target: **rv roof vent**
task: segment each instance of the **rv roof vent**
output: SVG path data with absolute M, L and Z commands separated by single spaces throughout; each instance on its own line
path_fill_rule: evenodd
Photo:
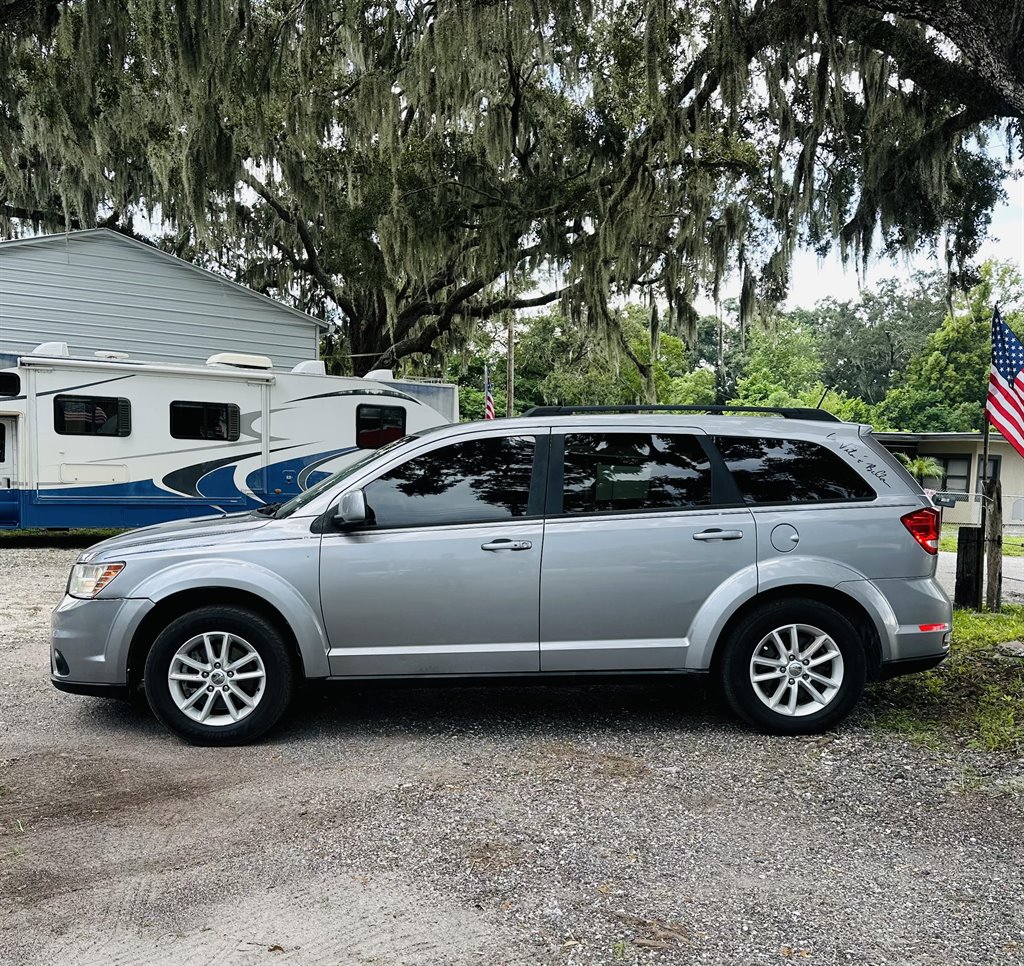
M 230 352 L 225 352 L 212 355 L 207 360 L 206 365 L 211 366 L 228 366 L 240 368 L 270 370 L 273 365 L 271 358 L 264 356 Z
M 31 353 L 35 354 L 49 356 L 70 356 L 69 348 L 67 342 L 48 342 L 38 345 Z
M 326 375 L 326 370 L 325 363 L 321 360 L 307 360 L 299 363 L 292 368 L 291 372 L 297 374 L 303 374 Z
M 379 381 L 394 381 L 394 375 L 392 370 L 388 369 L 377 369 L 366 374 L 365 379 Z
M 127 360 L 130 358 L 129 353 L 111 350 L 97 350 L 94 354 L 97 358 L 116 361 Z

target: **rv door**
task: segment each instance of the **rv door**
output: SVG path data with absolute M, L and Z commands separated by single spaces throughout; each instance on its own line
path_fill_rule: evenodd
M 0 527 L 4 528 L 17 526 L 19 521 L 19 492 L 17 486 L 16 438 L 16 419 L 9 417 L 0 417 Z

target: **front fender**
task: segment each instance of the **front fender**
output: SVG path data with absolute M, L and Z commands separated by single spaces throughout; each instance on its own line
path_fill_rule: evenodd
M 149 576 L 133 589 L 132 597 L 146 597 L 155 604 L 182 592 L 199 589 L 224 588 L 250 593 L 265 601 L 280 613 L 291 629 L 298 644 L 307 678 L 329 676 L 327 637 L 318 613 L 293 586 L 276 573 L 253 563 L 234 559 L 206 558 L 202 560 L 171 565 Z

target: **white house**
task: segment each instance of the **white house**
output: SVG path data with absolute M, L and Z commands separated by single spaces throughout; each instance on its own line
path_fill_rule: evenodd
M 925 479 L 924 486 L 954 498 L 957 506 L 945 510 L 943 516 L 947 523 L 976 525 L 980 522 L 981 488 L 983 461 L 983 435 L 978 432 L 877 432 L 874 436 L 892 452 L 903 453 L 912 458 L 919 456 L 934 458 L 942 468 L 942 477 Z M 990 433 L 989 456 L 989 476 L 1000 479 L 1002 490 L 1002 511 L 1004 524 L 1024 525 L 1024 459 L 994 428 Z
M 132 358 L 168 364 L 199 363 L 221 351 L 269 355 L 277 366 L 288 368 L 319 356 L 319 338 L 323 322 L 147 244 L 105 228 L 0 241 L 0 366 L 13 364 L 13 358 L 47 342 L 67 342 L 73 355 L 89 355 L 102 350 L 126 351 Z

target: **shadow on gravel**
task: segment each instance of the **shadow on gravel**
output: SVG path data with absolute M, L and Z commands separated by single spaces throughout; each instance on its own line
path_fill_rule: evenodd
M 324 684 L 312 682 L 301 689 L 284 720 L 260 743 L 283 744 L 352 736 L 415 737 L 470 735 L 478 737 L 523 736 L 564 736 L 611 731 L 653 733 L 665 730 L 696 731 L 735 722 L 715 688 L 702 679 L 677 678 L 667 682 L 595 685 L 540 683 L 528 686 L 501 686 L 494 684 L 447 683 L 428 686 L 389 682 Z M 82 726 L 104 735 L 164 736 L 164 728 L 141 702 L 81 698 Z
M 716 690 L 703 680 L 682 678 L 667 682 L 628 684 L 559 684 L 546 682 L 527 686 L 452 684 L 426 686 L 394 683 L 309 685 L 300 694 L 282 725 L 272 733 L 270 741 L 292 741 L 325 736 L 374 735 L 392 737 L 539 735 L 555 736 L 608 731 L 655 732 L 667 729 L 693 731 L 732 720 Z

